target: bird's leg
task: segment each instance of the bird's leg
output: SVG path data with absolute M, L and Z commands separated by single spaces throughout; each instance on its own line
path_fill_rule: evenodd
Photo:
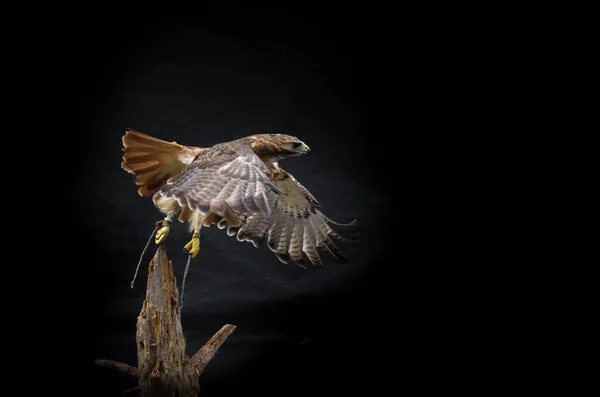
M 166 240 L 170 230 L 170 226 L 172 222 L 173 218 L 176 214 L 175 212 L 169 212 L 163 221 L 157 221 L 157 226 L 162 226 L 156 233 L 155 243 L 158 245 L 164 243 Z
M 184 247 L 184 251 L 187 255 L 191 255 L 192 258 L 195 258 L 199 251 L 200 245 L 200 230 L 199 228 L 195 230 L 191 241 L 187 243 Z
M 194 222 L 194 229 L 192 240 L 184 246 L 184 251 L 187 255 L 191 255 L 192 259 L 195 258 L 199 251 L 200 247 L 200 232 L 202 225 L 202 216 L 197 216 Z

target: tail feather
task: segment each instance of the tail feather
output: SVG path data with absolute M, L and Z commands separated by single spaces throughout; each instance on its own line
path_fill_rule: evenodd
M 135 130 L 128 129 L 123 137 L 123 159 L 121 167 L 128 172 L 136 176 L 135 183 L 139 186 L 138 193 L 142 196 L 152 195 L 163 187 L 169 179 L 176 176 L 186 169 L 200 152 L 201 148 L 183 146 L 174 142 L 167 142 L 144 134 Z

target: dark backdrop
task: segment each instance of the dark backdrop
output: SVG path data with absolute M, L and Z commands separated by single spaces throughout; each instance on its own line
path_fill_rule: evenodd
M 127 127 L 167 140 L 195 146 L 207 146 L 256 133 L 282 132 L 297 136 L 312 148 L 313 155 L 285 160 L 281 164 L 316 196 L 328 216 L 342 223 L 357 219 L 356 226 L 336 229 L 358 243 L 339 243 L 349 262 L 343 265 L 327 261 L 324 269 L 281 264 L 267 247 L 241 243 L 215 227 L 203 230 L 200 255 L 193 261 L 187 281 L 182 323 L 190 356 L 225 323 L 237 324 L 238 329 L 226 342 L 200 379 L 203 396 L 223 396 L 243 392 L 277 395 L 300 393 L 344 393 L 355 390 L 376 393 L 406 376 L 407 370 L 398 360 L 416 344 L 404 331 L 415 327 L 410 314 L 420 297 L 404 293 L 413 281 L 402 276 L 404 249 L 400 231 L 404 176 L 399 170 L 402 109 L 386 88 L 392 79 L 381 51 L 402 53 L 381 30 L 368 28 L 358 14 L 351 18 L 304 19 L 292 9 L 273 15 L 247 8 L 225 22 L 214 22 L 209 14 L 177 18 L 76 21 L 65 33 L 69 63 L 60 70 L 70 83 L 69 111 L 75 115 L 66 137 L 70 142 L 69 174 L 76 182 L 68 187 L 69 226 L 62 236 L 70 245 L 68 272 L 73 279 L 63 297 L 78 296 L 62 314 L 71 321 L 62 336 L 78 356 L 77 376 L 92 385 L 97 395 L 116 396 L 136 385 L 133 379 L 92 365 L 99 356 L 136 365 L 135 324 L 144 298 L 147 264 L 155 250 L 152 244 L 144 260 L 134 289 L 128 288 L 140 254 L 160 214 L 148 198 L 138 197 L 132 176 L 121 169 L 121 137 Z M 180 283 L 186 258 L 181 249 L 190 238 L 186 225 L 176 223 L 166 245 Z M 381 123 L 380 113 L 392 114 L 395 123 Z

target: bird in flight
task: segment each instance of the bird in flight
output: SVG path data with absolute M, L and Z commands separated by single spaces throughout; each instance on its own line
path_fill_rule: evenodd
M 154 205 L 166 216 L 156 234 L 155 243 L 160 245 L 166 241 L 172 223 L 177 214 L 179 222 L 188 222 L 192 238 L 183 250 L 194 259 L 200 250 L 200 228 L 215 225 L 220 229 L 227 228 L 228 236 L 236 236 L 238 241 L 248 241 L 258 248 L 266 239 L 268 246 L 283 264 L 291 261 L 304 268 L 305 256 L 314 266 L 323 267 L 322 254 L 338 262 L 346 262 L 345 256 L 331 239 L 344 240 L 330 225 L 349 226 L 331 220 L 321 212 L 321 206 L 309 191 L 288 172 L 282 169 L 277 163 L 283 159 L 311 153 L 311 149 L 296 137 L 283 134 L 258 134 L 204 148 L 186 146 L 152 137 L 135 130 L 128 129 L 122 139 L 124 156 L 121 165 L 124 170 L 134 175 L 139 195 L 152 197 Z

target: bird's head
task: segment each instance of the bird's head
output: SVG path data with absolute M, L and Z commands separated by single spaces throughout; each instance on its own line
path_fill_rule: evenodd
M 296 137 L 283 134 L 258 134 L 250 137 L 250 144 L 254 152 L 261 158 L 265 157 L 269 158 L 280 159 L 288 157 L 293 157 L 305 154 L 310 154 L 311 150 L 307 145 Z

